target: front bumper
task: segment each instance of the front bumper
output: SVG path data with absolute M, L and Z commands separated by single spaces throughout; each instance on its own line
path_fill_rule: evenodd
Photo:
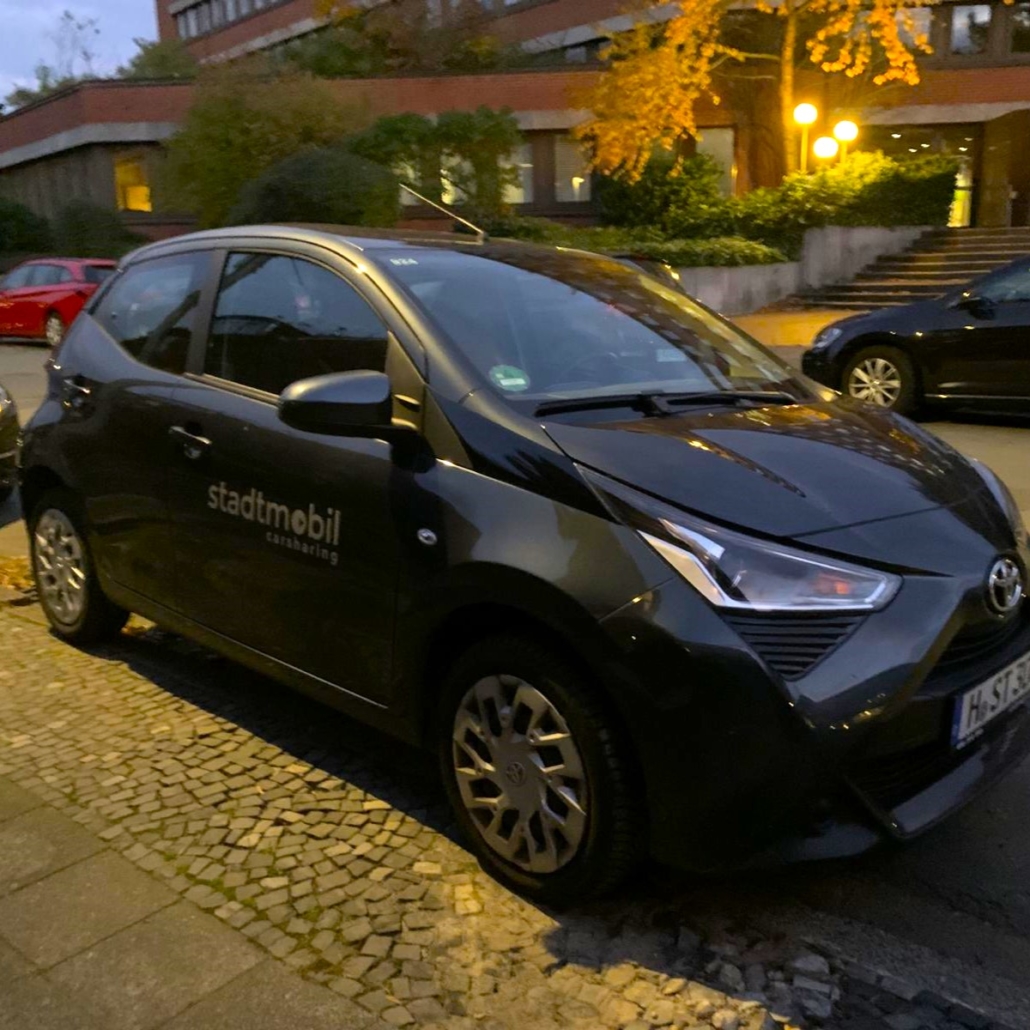
M 606 619 L 605 626 L 622 653 L 624 718 L 640 756 L 650 818 L 652 853 L 660 860 L 701 872 L 788 860 L 836 857 L 862 852 L 885 840 L 905 840 L 927 830 L 999 778 L 1030 751 L 1030 707 L 1026 703 L 995 721 L 979 739 L 956 752 L 951 746 L 950 729 L 956 698 L 1030 650 L 1030 604 L 1005 626 L 969 622 L 959 599 L 962 591 L 942 589 L 941 581 L 921 584 L 910 581 L 887 610 L 814 635 L 787 625 L 778 642 L 740 621 L 733 625 L 697 600 L 683 583 L 669 582 Z M 801 640 L 817 657 L 805 668 L 799 649 L 782 643 Z
M 840 385 L 840 379 L 839 370 L 836 363 L 831 356 L 833 348 L 829 347 L 818 350 L 807 349 L 802 355 L 801 366 L 803 374 L 819 383 L 832 389 L 838 389 Z

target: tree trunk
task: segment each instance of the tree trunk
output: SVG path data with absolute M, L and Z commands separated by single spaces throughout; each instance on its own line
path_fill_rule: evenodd
M 798 169 L 798 148 L 796 138 L 797 128 L 793 119 L 794 99 L 795 53 L 797 41 L 797 17 L 791 0 L 785 0 L 785 24 L 780 63 L 780 100 L 782 124 L 784 167 L 788 175 Z

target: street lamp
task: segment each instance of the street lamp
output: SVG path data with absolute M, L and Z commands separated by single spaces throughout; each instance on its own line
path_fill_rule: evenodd
M 842 144 L 841 151 L 842 160 L 847 157 L 849 143 L 854 142 L 857 138 L 859 130 L 857 124 L 850 120 L 842 120 L 835 125 L 833 129 L 833 136 Z
M 813 145 L 813 151 L 816 157 L 825 160 L 831 159 L 837 155 L 839 148 L 838 141 L 829 136 L 818 137 Z
M 807 173 L 809 128 L 818 118 L 818 110 L 812 103 L 801 103 L 795 107 L 793 114 L 794 121 L 801 127 L 801 152 L 800 169 L 802 173 Z

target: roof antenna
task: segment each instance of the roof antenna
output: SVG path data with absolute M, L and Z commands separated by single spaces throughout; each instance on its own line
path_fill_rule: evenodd
M 443 205 L 427 198 L 403 182 L 399 182 L 400 187 L 422 202 L 446 215 L 450 218 L 472 230 L 475 234 L 478 243 L 485 243 L 488 239 L 487 232 Z

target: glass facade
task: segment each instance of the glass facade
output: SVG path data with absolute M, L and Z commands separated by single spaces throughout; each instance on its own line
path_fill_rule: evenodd
M 568 136 L 555 137 L 554 167 L 555 171 L 554 184 L 556 203 L 585 203 L 591 200 L 591 179 L 586 158 L 580 145 Z

